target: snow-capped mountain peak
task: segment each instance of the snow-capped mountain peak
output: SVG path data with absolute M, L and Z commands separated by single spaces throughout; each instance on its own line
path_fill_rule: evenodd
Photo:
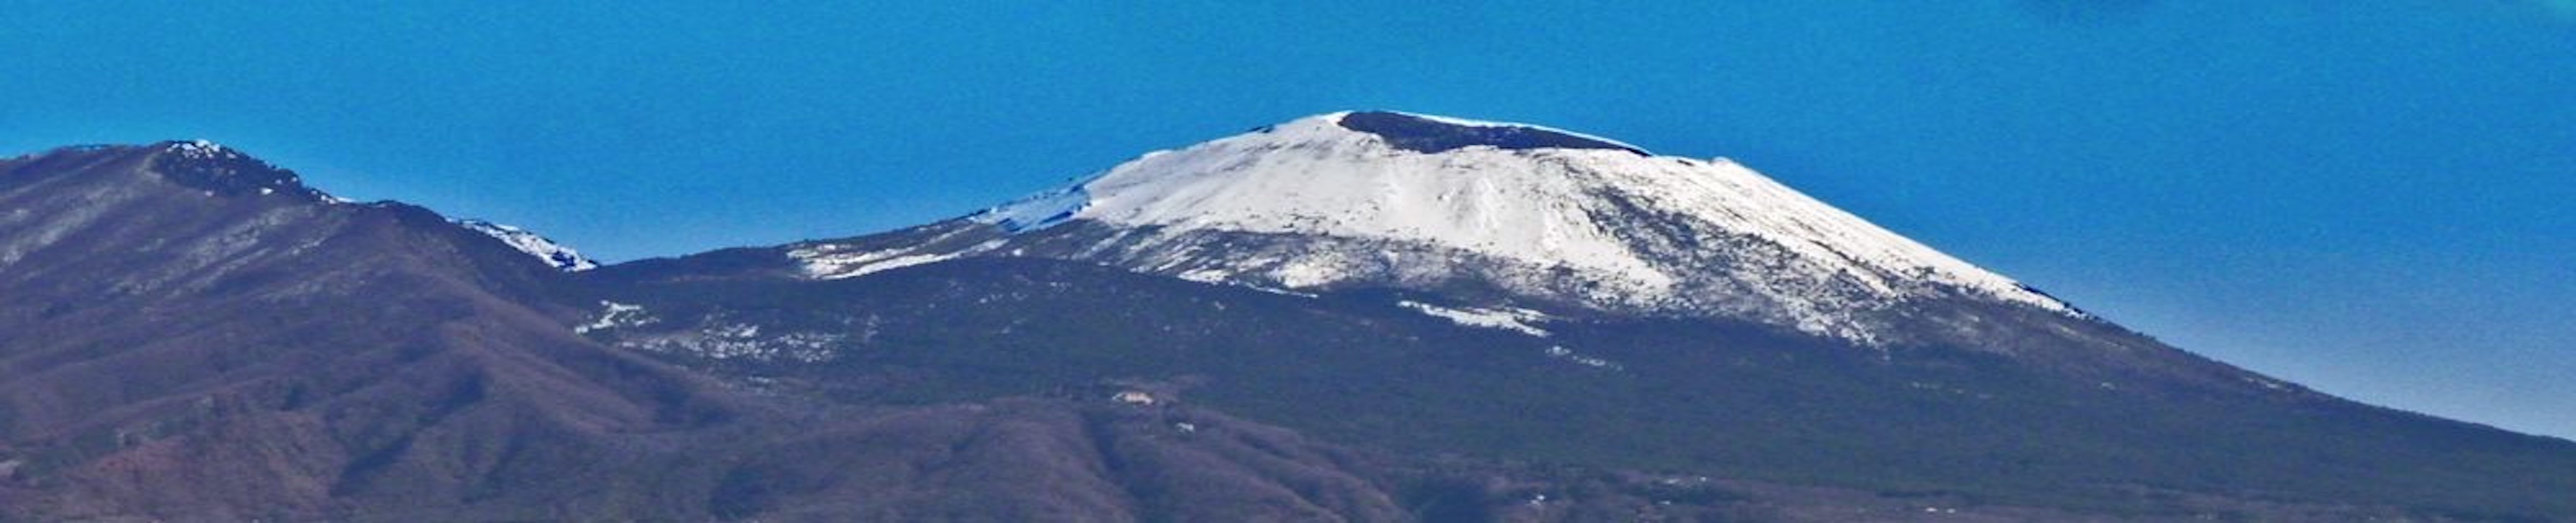
M 458 225 L 500 240 L 515 249 L 540 259 L 562 271 L 582 271 L 597 268 L 597 264 L 579 254 L 576 250 L 519 227 L 474 219 L 462 219 L 452 221 Z
M 1430 289 L 1471 281 L 1533 302 L 1626 313 L 1700 315 L 1751 319 L 1869 343 L 1882 342 L 1877 324 L 1911 301 L 1962 297 L 2082 315 L 2065 303 L 1831 207 L 1730 160 L 1656 156 L 1618 141 L 1538 126 L 1390 112 L 1340 112 L 1312 116 L 1189 147 L 1150 153 L 1077 183 L 970 215 L 967 220 L 995 226 L 1006 235 L 965 244 L 866 249 L 826 242 L 796 250 L 815 277 L 843 277 L 862 272 L 853 260 L 973 255 L 1020 255 L 1085 259 L 1147 272 L 1303 290 L 1377 286 Z

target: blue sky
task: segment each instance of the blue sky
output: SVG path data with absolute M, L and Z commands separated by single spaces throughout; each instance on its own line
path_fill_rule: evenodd
M 2188 349 L 2367 402 L 2576 438 L 2576 215 L 2576 0 L 2179 2 L 2128 0 L 1856 1 L 1501 8 L 1483 3 L 961 3 L 737 9 L 663 2 L 121 4 L 19 1 L 0 30 L 0 155 L 70 144 L 209 137 L 302 172 L 320 188 L 359 199 L 396 199 L 533 228 L 611 261 L 863 233 L 962 214 L 1129 158 L 1311 113 L 1373 107 L 1539 123 L 1618 138 L 1666 154 L 1731 157 L 1846 209 Z

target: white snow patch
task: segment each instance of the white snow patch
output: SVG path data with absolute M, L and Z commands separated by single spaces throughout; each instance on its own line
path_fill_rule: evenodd
M 1584 366 L 1609 370 L 1624 370 L 1624 365 L 1601 358 L 1586 355 L 1562 346 L 1551 346 L 1544 352 L 1548 357 L 1567 361 Z
M 1336 267 L 1335 260 L 1328 258 L 1300 258 L 1283 265 L 1270 273 L 1271 277 L 1292 288 L 1306 288 L 1319 286 L 1340 280 L 1345 273 Z M 1324 252 L 1319 254 L 1329 256 L 1334 253 Z
M 931 263 L 956 258 L 955 254 L 922 254 L 897 256 L 861 265 L 850 269 L 837 277 L 850 277 L 899 268 Z
M 1398 303 L 1402 307 L 1413 309 L 1424 314 L 1445 319 L 1457 324 L 1465 326 L 1510 330 L 1536 337 L 1547 337 L 1553 335 L 1548 331 L 1529 324 L 1545 320 L 1549 317 L 1537 311 L 1513 308 L 1481 309 L 1450 308 L 1415 301 L 1405 300 Z
M 759 326 L 750 324 L 730 324 L 711 327 L 706 331 L 708 335 L 713 336 L 732 338 L 750 338 L 757 337 L 761 330 Z
M 1311 299 L 1320 297 L 1319 294 L 1303 292 L 1267 287 L 1251 285 L 1241 285 L 1244 287 L 1257 291 L 1273 294 Z
M 819 279 L 837 279 L 855 277 L 882 271 L 937 262 L 955 258 L 965 253 L 910 254 L 914 249 L 906 248 L 852 252 L 829 252 L 822 249 L 808 248 L 791 251 L 790 256 L 802 261 L 808 274 Z
M 226 147 L 211 141 L 202 139 L 173 143 L 167 147 L 169 151 L 178 153 L 185 157 L 195 159 L 226 158 L 238 157 L 239 153 L 232 152 Z
M 1090 203 L 1091 198 L 1080 184 L 1070 186 L 1026 197 L 970 215 L 969 219 L 982 223 L 993 224 L 1012 232 L 1020 232 L 1045 228 L 1070 219 Z
M 1207 268 L 1185 271 L 1174 275 L 1174 277 L 1185 280 L 1203 283 L 1218 284 L 1226 283 L 1233 274 L 1229 271 L 1221 269 Z
M 644 314 L 644 309 L 641 305 L 626 304 L 603 300 L 599 303 L 604 307 L 602 313 L 592 322 L 574 327 L 574 333 L 581 334 L 612 328 L 637 326 L 652 323 L 654 320 Z
M 1199 269 L 1181 272 L 1173 276 L 1179 279 L 1213 285 L 1222 285 L 1243 288 L 1266 293 L 1312 299 L 1321 296 L 1317 294 L 1249 284 L 1231 278 L 1232 272 L 1219 269 Z
M 461 219 L 453 223 L 497 239 L 519 251 L 538 258 L 560 270 L 569 271 L 582 271 L 597 268 L 597 264 L 583 256 L 570 247 L 548 239 L 536 233 L 514 226 L 473 219 Z
M 788 256 L 799 261 L 808 277 L 819 279 L 842 279 L 900 268 L 937 262 L 994 251 L 1008 245 L 1008 240 L 996 239 L 982 242 L 960 250 L 944 252 L 922 252 L 919 245 L 873 250 L 851 250 L 851 246 L 825 243 L 812 244 L 788 251 Z M 923 245 L 934 244 L 967 230 L 961 229 L 922 242 Z

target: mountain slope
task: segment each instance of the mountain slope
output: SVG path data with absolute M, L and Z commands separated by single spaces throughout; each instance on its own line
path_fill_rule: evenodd
M 1167 438 L 1170 427 L 1103 405 L 1031 397 L 895 409 L 765 396 L 578 337 L 565 273 L 496 239 L 414 206 L 347 203 L 302 186 L 293 174 L 209 143 L 76 148 L 0 161 L 0 404 L 0 520 L 633 520 L 913 518 L 917 516 L 1115 521 L 1226 512 L 1301 520 L 1319 514 L 1390 514 L 1395 510 L 1375 485 L 1323 458 L 1340 452 L 1249 421 L 1187 441 Z M 1102 466 L 1154 460 L 1188 464 L 1196 472 L 1163 474 L 1170 465 Z M 1177 491 L 1145 500 L 1142 490 Z
M 2567 513 L 2551 485 L 2575 485 L 2576 448 L 2562 442 L 2362 406 L 2286 386 L 2261 393 L 2212 389 L 2144 373 L 2076 378 L 1992 353 L 1947 349 L 1898 349 L 1887 360 L 1842 341 L 1751 324 L 1689 320 L 1533 320 L 1526 325 L 1546 334 L 1461 324 L 1402 305 L 1437 297 L 1361 292 L 1307 296 L 1149 276 L 1079 263 L 1017 258 L 967 258 L 818 283 L 790 278 L 691 277 L 618 284 L 587 336 L 721 375 L 744 376 L 780 392 L 864 403 L 931 403 L 1056 389 L 1106 397 L 1118 383 L 1326 439 L 1417 456 L 1453 455 L 1544 464 L 1530 478 L 1606 469 L 1658 479 L 1588 494 L 1540 489 L 1565 503 L 1591 502 L 1629 491 L 1653 504 L 1654 480 L 1701 477 L 1859 490 L 1824 505 L 1905 499 L 1992 514 L 2039 507 L 2104 518 L 2187 519 L 2199 513 L 2262 520 L 2333 521 L 2399 516 L 2424 520 Z M 1745 505 L 1809 507 L 1817 500 L 1774 500 L 1733 486 L 1716 490 Z M 649 267 L 611 266 L 598 277 Z M 1776 513 L 1756 520 L 1805 520 Z
M 575 454 L 582 432 L 668 426 L 715 414 L 691 399 L 689 381 L 667 374 L 656 384 L 650 364 L 614 353 L 580 350 L 548 310 L 526 305 L 543 290 L 542 266 L 423 210 L 406 206 L 345 204 L 300 185 L 292 174 L 205 142 L 65 151 L 0 164 L 0 200 L 11 216 L 0 228 L 0 292 L 12 296 L 0 311 L 0 429 L 18 466 L 9 506 L 61 517 L 159 513 L 230 519 L 331 511 L 339 501 L 461 499 L 466 485 L 422 481 L 455 473 L 507 475 L 502 463 L 475 458 L 468 449 L 508 437 L 528 449 Z

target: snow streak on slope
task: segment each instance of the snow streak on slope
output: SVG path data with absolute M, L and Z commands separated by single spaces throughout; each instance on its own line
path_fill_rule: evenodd
M 493 237 L 524 253 L 534 256 L 561 270 L 568 271 L 582 271 L 596 268 L 597 264 L 581 255 L 573 249 L 530 231 L 514 226 L 473 219 L 454 220 L 458 225 Z
M 1414 301 L 1399 301 L 1398 305 L 1428 315 L 1448 320 L 1459 325 L 1509 330 L 1537 337 L 1547 337 L 1553 334 L 1530 324 L 1548 319 L 1543 313 L 1524 309 L 1464 309 L 1452 308 Z
M 2057 300 L 1835 209 L 1731 161 L 1655 156 L 1614 141 L 1532 126 L 1526 132 L 1494 133 L 1494 128 L 1518 125 L 1391 113 L 1331 113 L 1176 150 L 1151 153 L 1087 180 L 969 216 L 971 220 L 1001 226 L 1015 245 L 1038 243 L 1061 224 L 1090 222 L 1119 232 L 1081 250 L 1028 255 L 1092 259 L 1150 273 L 1217 275 L 1253 283 L 1303 289 L 1402 280 L 1423 274 L 1474 275 L 1506 290 L 1616 311 L 1702 314 L 1753 319 L 1865 342 L 1875 342 L 1868 314 L 1912 299 L 1962 295 L 2081 315 Z M 1392 145 L 1471 141 L 1483 136 L 1504 136 L 1513 140 L 1420 151 Z M 1246 235 L 1268 238 L 1269 249 L 1242 249 Z M 976 252 L 1019 253 L 1014 247 L 982 245 Z M 834 268 L 808 262 L 816 276 L 833 277 Z M 1368 125 L 1353 127 L 1354 114 L 1366 116 Z

